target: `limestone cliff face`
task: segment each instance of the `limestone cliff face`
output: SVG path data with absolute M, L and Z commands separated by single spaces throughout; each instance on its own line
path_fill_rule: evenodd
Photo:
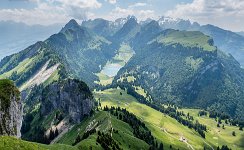
M 83 82 L 79 80 L 73 79 L 66 79 L 65 81 L 57 82 L 50 85 L 45 88 L 42 93 L 41 102 L 42 103 L 41 108 L 41 113 L 42 115 L 46 115 L 53 111 L 58 109 L 68 116 L 69 116 L 72 121 L 77 123 L 81 121 L 84 117 L 85 115 L 89 115 L 94 106 L 94 100 L 92 94 L 87 85 Z
M 20 137 L 21 135 L 20 130 L 22 125 L 23 113 L 23 106 L 20 97 L 20 93 L 18 89 L 15 86 L 12 81 L 8 80 L 0 80 L 0 135 L 6 135 Z

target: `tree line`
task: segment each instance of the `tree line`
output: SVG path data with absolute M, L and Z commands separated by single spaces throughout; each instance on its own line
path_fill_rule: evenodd
M 232 118 L 228 115 L 223 112 L 221 113 L 214 111 L 209 111 L 209 118 L 214 118 L 218 123 L 219 124 L 217 125 L 222 124 L 222 120 L 224 120 L 225 123 L 233 126 L 238 126 L 239 128 L 239 130 L 243 130 L 244 125 L 244 121 L 242 121 L 236 118 Z
M 153 100 L 152 96 L 151 99 L 152 100 L 148 100 L 143 96 L 137 93 L 133 87 L 127 82 L 123 82 L 115 86 L 119 86 L 122 90 L 126 90 L 128 94 L 136 98 L 139 102 L 147 105 L 161 112 L 166 114 L 175 119 L 180 123 L 187 127 L 191 129 L 193 129 L 197 132 L 198 132 L 201 137 L 205 138 L 205 132 L 207 131 L 207 127 L 204 125 L 199 123 L 198 121 L 194 122 L 192 121 L 194 120 L 193 117 L 188 114 L 187 117 L 183 112 L 179 112 L 175 106 L 170 106 L 166 108 L 159 102 Z

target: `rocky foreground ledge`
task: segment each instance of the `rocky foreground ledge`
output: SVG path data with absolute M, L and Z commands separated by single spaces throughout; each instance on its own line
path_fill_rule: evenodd
M 20 96 L 20 92 L 19 91 L 12 81 L 5 79 L 1 79 L 0 82 L 0 135 L 5 135 L 12 136 L 21 137 L 21 135 L 20 130 L 22 125 L 23 111 L 23 107 Z

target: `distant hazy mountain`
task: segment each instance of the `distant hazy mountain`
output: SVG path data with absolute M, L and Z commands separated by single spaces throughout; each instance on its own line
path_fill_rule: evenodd
M 244 31 L 240 31 L 242 32 L 235 32 L 238 34 L 244 37 Z
M 187 30 L 191 29 L 196 28 L 196 29 L 200 27 L 201 26 L 197 23 L 196 22 L 192 23 L 188 20 L 178 19 L 179 18 L 174 19 L 176 18 L 165 17 L 161 17 L 158 21 L 159 25 L 164 29 L 170 29 L 168 28 L 182 30 Z
M 115 42 L 115 43 L 128 42 L 140 31 L 140 26 L 137 22 L 136 18 L 132 17 L 127 20 L 127 21 L 119 31 L 114 34 L 111 40 Z
M 92 20 L 83 21 L 81 25 L 91 30 L 97 34 L 108 38 L 112 37 L 117 31 L 121 29 L 128 20 L 132 18 L 136 18 L 133 16 L 129 16 L 126 18 L 119 18 L 114 21 L 110 21 L 100 18 Z
M 28 46 L 35 43 L 35 42 L 44 40 L 50 36 L 51 35 L 58 32 L 60 29 L 62 25 L 58 24 L 47 26 L 36 25 L 30 26 L 23 23 L 19 23 L 11 21 L 0 21 L 0 27 L 1 31 L 0 38 L 0 60 L 4 57 L 12 54 L 22 50 Z
M 188 20 L 169 18 L 171 17 L 163 17 L 158 20 L 158 21 L 160 25 L 163 29 L 174 29 L 181 30 L 196 31 L 200 31 L 207 35 L 211 36 L 212 37 L 214 41 L 216 46 L 223 51 L 234 56 L 239 62 L 243 67 L 244 65 L 244 37 L 234 32 L 227 30 L 222 29 L 218 27 L 211 25 L 202 25 L 202 26 L 195 22 L 193 23 Z

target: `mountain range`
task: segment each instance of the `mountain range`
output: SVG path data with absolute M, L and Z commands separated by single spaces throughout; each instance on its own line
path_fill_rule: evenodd
M 192 22 L 188 20 L 169 18 L 171 17 L 162 17 L 157 20 L 162 29 L 172 29 L 194 31 L 200 31 L 207 35 L 211 36 L 214 40 L 216 46 L 223 51 L 232 55 L 239 61 L 242 66 L 243 64 L 244 52 L 244 45 L 242 45 L 243 37 L 243 32 L 234 32 L 227 30 L 211 25 L 201 25 L 196 22 Z M 37 25 L 31 26 L 21 23 L 17 23 L 9 21 L 2 22 L 0 24 L 1 29 L 4 29 L 1 35 L 3 40 L 2 41 L 0 49 L 2 52 L 0 55 L 0 60 L 4 57 L 19 51 L 32 44 L 36 42 L 36 41 L 40 41 L 45 39 L 52 34 L 58 32 L 62 25 L 60 24 L 56 24 L 48 26 L 39 26 Z M 103 34 L 103 36 L 107 37 L 111 36 L 123 26 L 127 22 L 128 18 L 132 17 L 134 16 L 129 16 L 126 18 L 120 18 L 114 21 L 108 21 L 103 19 L 99 19 L 83 21 L 81 25 L 91 29 L 99 35 Z M 142 25 L 150 22 L 153 19 L 147 19 L 147 20 L 139 22 L 140 25 Z
M 72 18 L 59 32 L 42 41 L 36 43 L 19 52 L 3 58 L 0 63 L 0 79 L 11 79 L 21 91 L 21 95 L 24 105 L 24 117 L 22 129 L 22 139 L 46 144 L 53 143 L 58 143 L 82 147 L 90 144 L 97 148 L 110 149 L 140 149 L 159 148 L 164 141 L 160 139 L 153 125 L 143 121 L 147 117 L 138 118 L 136 110 L 133 115 L 125 109 L 121 109 L 120 105 L 130 105 L 157 111 L 175 119 L 189 133 L 193 128 L 199 138 L 205 138 L 205 133 L 209 136 L 209 130 L 203 125 L 185 114 L 181 108 L 199 109 L 223 116 L 224 119 L 228 118 L 231 125 L 236 124 L 240 126 L 244 118 L 244 71 L 242 67 L 243 63 L 243 46 L 244 37 L 233 32 L 210 25 L 201 25 L 185 20 L 162 17 L 158 20 L 149 19 L 139 23 L 135 17 L 130 17 L 118 19 L 114 22 L 102 19 L 84 21 L 80 25 Z M 120 101 L 116 101 L 119 106 L 107 108 L 113 101 L 110 95 L 115 94 Z M 123 97 L 137 99 L 132 101 L 123 102 Z M 162 131 L 167 134 L 167 130 L 157 126 Z M 125 141 L 126 137 L 131 140 L 129 144 Z M 113 93 L 108 92 L 112 89 L 118 89 Z M 107 146 L 103 141 L 110 141 Z M 179 142 L 180 148 L 185 149 Z M 115 71 L 114 75 L 108 74 Z M 172 144 L 177 147 L 177 142 Z M 111 99 L 110 104 L 106 100 Z M 101 102 L 102 98 L 106 102 Z M 237 119 L 239 123 L 234 123 Z M 165 141 L 166 145 L 171 146 Z M 212 145 L 208 146 L 213 149 Z M 182 140 L 184 144 L 188 144 Z
M 51 35 L 59 31 L 62 26 L 61 24 L 55 24 L 47 26 L 37 25 L 27 25 L 23 23 L 16 22 L 10 21 L 0 21 L 1 34 L 0 37 L 1 38 L 0 45 L 0 60 L 4 57 L 20 51 L 29 46 L 39 41 L 45 40 L 47 38 Z

